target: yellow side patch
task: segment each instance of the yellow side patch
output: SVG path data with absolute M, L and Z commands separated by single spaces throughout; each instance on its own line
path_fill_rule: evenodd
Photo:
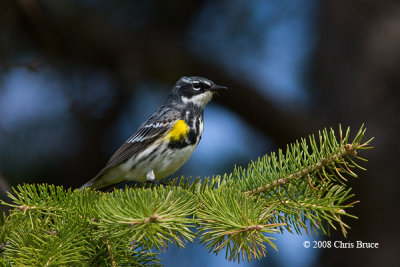
M 170 141 L 172 141 L 176 142 L 181 140 L 185 138 L 189 131 L 189 127 L 184 120 L 178 120 L 174 125 L 167 135 L 167 139 Z

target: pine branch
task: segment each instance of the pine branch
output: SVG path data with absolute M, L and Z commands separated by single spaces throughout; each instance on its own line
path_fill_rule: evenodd
M 217 254 L 225 247 L 230 253 L 229 260 L 240 260 L 241 255 L 244 261 L 244 254 L 247 258 L 250 262 L 251 257 L 260 258 L 266 255 L 266 249 L 264 243 L 270 244 L 273 248 L 277 249 L 271 240 L 276 239 L 263 234 L 277 232 L 276 228 L 283 225 L 283 223 L 267 223 L 273 215 L 273 211 L 265 206 L 262 200 L 249 198 L 244 194 L 224 187 L 223 189 L 214 191 L 209 191 L 202 195 L 200 201 L 200 207 L 197 215 L 200 221 L 199 231 L 201 232 L 200 238 L 200 242 L 205 244 L 207 248 Z M 226 212 L 227 208 L 229 212 Z
M 128 243 L 139 243 L 148 249 L 155 247 L 159 250 L 167 248 L 170 239 L 179 246 L 183 247 L 186 240 L 192 241 L 195 236 L 189 229 L 194 221 L 188 217 L 194 215 L 196 205 L 194 196 L 186 191 L 179 188 L 172 189 L 168 188 L 157 188 L 157 190 L 143 189 L 127 189 L 124 191 L 114 191 L 111 197 L 107 196 L 97 203 L 97 219 L 94 223 L 111 237 L 124 240 Z
M 352 144 L 348 144 L 344 147 L 340 147 L 338 153 L 331 155 L 328 159 L 323 158 L 319 161 L 312 165 L 301 170 L 291 174 L 285 177 L 274 181 L 264 186 L 259 187 L 245 193 L 252 195 L 257 195 L 268 190 L 273 189 L 286 184 L 292 180 L 301 178 L 305 177 L 309 177 L 310 173 L 316 172 L 317 171 L 336 162 L 344 157 L 348 155 L 356 155 L 356 149 L 363 145 L 356 146 L 350 145 Z M 355 174 L 348 169 L 351 174 L 355 175 Z M 340 173 L 337 174 L 340 175 Z
M 357 218 L 348 211 L 357 203 L 351 189 L 347 185 L 347 177 L 357 177 L 355 169 L 366 170 L 354 160 L 367 161 L 358 155 L 358 151 L 367 149 L 371 139 L 363 143 L 365 128 L 361 128 L 351 142 L 349 128 L 344 134 L 339 126 L 339 136 L 332 129 L 320 132 L 317 139 L 313 136 L 287 146 L 285 154 L 281 150 L 250 163 L 247 169 L 236 167 L 231 174 L 202 179 L 174 179 L 168 187 L 138 188 L 128 188 L 108 193 L 103 193 L 90 190 L 68 190 L 51 185 L 19 185 L 9 195 L 11 202 L 1 204 L 13 207 L 8 217 L 0 217 L 0 263 L 19 265 L 76 265 L 107 266 L 130 265 L 137 266 L 160 265 L 157 255 L 151 250 L 165 251 L 172 242 L 181 248 L 197 236 L 208 250 L 217 254 L 225 249 L 227 259 L 235 261 L 256 259 L 266 256 L 268 246 L 277 249 L 274 243 L 275 235 L 286 231 L 300 233 L 303 229 L 308 234 L 320 234 L 329 235 L 331 229 L 341 230 L 345 237 L 350 226 L 344 221 L 344 217 Z M 198 231 L 193 232 L 196 226 Z
M 256 162 L 252 162 L 247 169 L 235 168 L 232 175 L 211 179 L 212 183 L 219 184 L 218 190 L 210 190 L 213 197 L 212 206 L 201 203 L 200 210 L 205 214 L 209 214 L 201 209 L 209 209 L 210 218 L 205 217 L 201 234 L 203 243 L 217 253 L 224 247 L 229 255 L 229 259 L 239 260 L 237 247 L 230 246 L 230 241 L 235 240 L 234 244 L 240 243 L 237 239 L 237 234 L 251 225 L 257 225 L 238 215 L 238 211 L 234 207 L 243 205 L 243 200 L 236 200 L 240 203 L 234 204 L 225 202 L 225 194 L 215 193 L 224 188 L 239 190 L 236 196 L 244 194 L 248 197 L 257 197 L 252 206 L 263 205 L 264 210 L 270 210 L 269 218 L 264 224 L 273 226 L 282 233 L 284 229 L 292 233 L 293 229 L 299 234 L 302 228 L 307 233 L 313 234 L 319 231 L 329 236 L 330 228 L 336 229 L 338 225 L 346 237 L 348 225 L 343 222 L 342 216 L 357 218 L 346 212 L 346 209 L 351 208 L 357 201 L 345 203 L 354 196 L 351 192 L 351 188 L 347 188 L 345 175 L 356 176 L 350 168 L 356 168 L 365 169 L 348 158 L 357 156 L 357 150 L 367 149 L 371 139 L 364 143 L 361 143 L 366 130 L 362 126 L 351 143 L 348 142 L 350 133 L 349 127 L 344 136 L 339 126 L 339 142 L 333 130 L 325 130 L 319 133 L 319 147 L 313 136 L 309 138 L 309 143 L 304 139 L 288 146 L 285 155 L 280 149 L 277 156 L 273 153 L 269 156 L 264 156 Z M 243 259 L 245 255 L 249 261 L 251 257 L 257 258 L 263 255 L 264 249 L 254 249 L 259 245 L 256 241 L 252 240 L 253 251 L 241 250 Z M 213 212 L 212 207 L 218 206 L 218 203 L 224 203 L 223 207 L 219 206 L 220 214 Z M 240 248 L 250 249 L 251 245 L 241 244 Z M 268 243 L 275 248 L 272 242 L 264 239 L 263 242 Z M 236 228 L 227 231 L 229 225 Z M 232 212 L 233 216 L 229 218 L 225 217 Z M 210 219 L 214 216 L 218 219 Z M 199 215 L 199 219 L 203 218 Z
M 274 152 L 269 156 L 267 155 L 257 161 L 250 164 L 247 170 L 240 168 L 234 169 L 234 176 L 236 176 L 239 182 L 239 186 L 250 195 L 256 195 L 261 193 L 284 185 L 293 180 L 301 178 L 314 178 L 319 174 L 329 181 L 334 180 L 342 183 L 348 180 L 342 175 L 345 173 L 353 177 L 357 177 L 355 173 L 349 169 L 350 164 L 344 159 L 348 159 L 357 168 L 364 169 L 349 158 L 349 156 L 357 156 L 357 150 L 364 149 L 369 149 L 368 145 L 372 139 L 362 144 L 360 143 L 364 136 L 366 130 L 362 126 L 352 142 L 348 143 L 350 129 L 348 128 L 344 137 L 342 131 L 341 127 L 339 127 L 339 143 L 332 128 L 319 133 L 319 147 L 314 136 L 310 136 L 308 145 L 306 139 L 301 138 L 301 142 L 297 142 L 288 146 L 285 155 L 279 149 L 278 158 Z M 362 158 L 358 157 L 358 159 L 365 160 Z

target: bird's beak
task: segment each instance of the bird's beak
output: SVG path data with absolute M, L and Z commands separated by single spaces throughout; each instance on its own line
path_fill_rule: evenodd
M 228 88 L 225 86 L 215 85 L 210 89 L 214 92 L 219 92 L 223 90 L 227 90 Z

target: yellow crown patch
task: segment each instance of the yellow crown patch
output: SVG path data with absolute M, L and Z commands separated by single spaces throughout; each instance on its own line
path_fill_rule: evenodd
M 167 135 L 167 139 L 170 141 L 177 142 L 185 138 L 189 131 L 189 127 L 184 120 L 178 120 L 174 125 Z

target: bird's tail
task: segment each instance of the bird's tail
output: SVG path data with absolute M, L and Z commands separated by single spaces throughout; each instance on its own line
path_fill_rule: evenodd
M 101 191 L 108 191 L 113 188 L 118 184 L 126 180 L 122 177 L 115 177 L 109 178 L 108 173 L 103 170 L 86 183 L 79 188 L 79 190 L 82 190 L 89 187 L 97 190 L 101 189 Z
M 82 190 L 89 187 L 93 187 L 95 180 L 97 177 L 95 177 L 80 187 L 79 190 Z

